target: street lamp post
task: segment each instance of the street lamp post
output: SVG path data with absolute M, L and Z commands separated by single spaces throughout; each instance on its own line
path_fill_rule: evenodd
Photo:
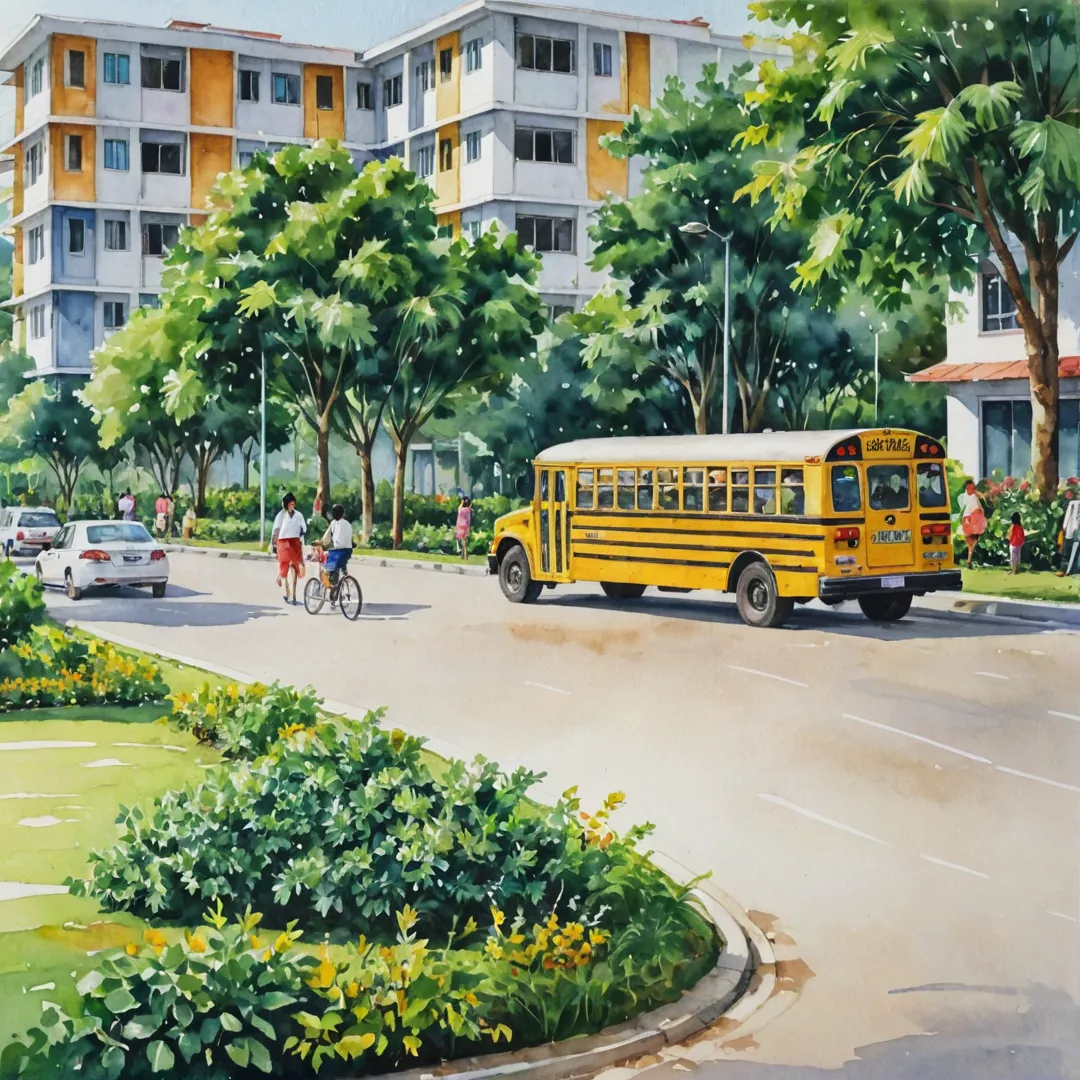
M 260 547 L 265 546 L 266 506 L 266 493 L 267 489 L 266 476 L 267 461 L 266 444 L 266 370 L 265 353 L 261 350 L 260 355 L 260 500 Z
M 703 222 L 691 221 L 679 227 L 679 231 L 687 235 L 698 236 L 710 234 L 723 242 L 725 246 L 724 265 L 724 307 L 723 330 L 723 378 L 722 401 L 722 433 L 729 434 L 730 337 L 730 244 L 733 233 L 729 231 L 723 234 L 717 232 Z

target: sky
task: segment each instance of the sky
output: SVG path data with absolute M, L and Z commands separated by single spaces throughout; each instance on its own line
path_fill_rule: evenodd
M 172 18 L 279 33 L 287 40 L 361 50 L 407 30 L 458 6 L 459 0 L 263 0 L 35 0 L 0 0 L 0 44 L 5 46 L 13 41 L 36 13 L 102 19 L 162 26 Z M 690 19 L 702 15 L 718 31 L 740 35 L 751 27 L 744 0 L 580 0 L 579 7 L 627 14 L 656 15 L 658 6 L 666 18 Z M 7 135 L 13 126 L 14 94 L 10 88 L 0 88 L 0 134 Z M 574 6 L 558 0 L 546 1 L 559 6 Z

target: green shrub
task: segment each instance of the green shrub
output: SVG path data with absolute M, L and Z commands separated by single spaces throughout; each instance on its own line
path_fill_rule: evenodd
M 207 684 L 194 693 L 181 693 L 172 696 L 173 712 L 169 719 L 173 725 L 217 746 L 225 756 L 253 758 L 265 753 L 282 733 L 313 726 L 320 721 L 319 702 L 307 691 L 299 691 L 275 683 L 269 687 L 258 684 L 240 687 L 234 684 L 212 688 Z
M 420 552 L 444 553 L 451 554 L 455 549 L 454 531 L 450 525 L 430 525 L 414 524 L 404 531 L 402 545 L 405 550 Z
M 221 543 L 256 542 L 259 537 L 259 528 L 258 521 L 252 522 L 240 520 L 222 520 L 202 519 L 198 523 L 196 532 L 199 539 L 208 540 Z M 269 536 L 269 521 L 267 533 Z
M 0 566 L 0 651 L 8 649 L 44 619 L 45 609 L 42 587 L 33 576 L 25 575 L 11 561 L 1 561 Z

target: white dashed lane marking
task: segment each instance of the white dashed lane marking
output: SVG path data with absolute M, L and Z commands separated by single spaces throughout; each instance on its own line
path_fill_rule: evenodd
M 989 881 L 989 875 L 980 871 L 928 855 L 922 854 L 920 857 L 924 860 L 935 865 L 965 873 L 969 875 L 984 879 Z
M 759 794 L 758 798 L 789 810 L 815 821 L 883 846 L 892 847 L 889 843 L 855 828 L 792 803 L 778 796 L 767 794 Z
M 1061 711 L 1053 710 L 1048 710 L 1048 715 L 1063 719 L 1065 719 L 1080 722 L 1080 715 L 1073 714 Z
M 561 689 L 547 684 L 530 681 L 526 681 L 525 685 L 566 696 L 570 696 L 571 692 L 567 690 Z
M 856 722 L 915 740 L 980 763 L 990 765 L 991 761 L 985 758 L 917 734 L 850 714 L 844 713 L 842 717 Z
M 728 665 L 732 670 L 784 683 L 802 688 L 809 689 L 809 684 L 782 676 L 758 670 L 736 665 Z

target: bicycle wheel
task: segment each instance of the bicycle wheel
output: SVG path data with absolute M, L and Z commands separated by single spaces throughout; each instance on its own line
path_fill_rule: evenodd
M 325 601 L 325 594 L 321 582 L 318 578 L 314 577 L 307 581 L 304 591 L 304 602 L 305 610 L 310 614 L 314 615 L 320 613 Z
M 362 593 L 359 584 L 355 578 L 343 574 L 338 587 L 338 605 L 341 612 L 349 621 L 354 621 L 359 617 L 362 606 Z

